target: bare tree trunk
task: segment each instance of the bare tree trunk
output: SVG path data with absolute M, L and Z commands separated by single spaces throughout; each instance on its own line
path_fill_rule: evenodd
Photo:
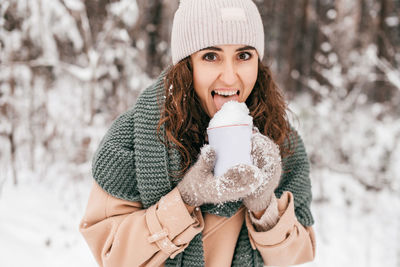
M 157 0 L 147 1 L 150 2 L 150 9 L 148 21 L 149 21 L 149 29 L 148 27 L 149 35 L 149 41 L 147 53 L 147 57 L 149 61 L 147 72 L 157 76 L 160 70 L 154 69 L 154 66 L 157 66 L 157 62 L 159 57 L 157 49 L 157 44 L 159 43 L 160 27 L 162 21 L 160 20 L 162 12 L 163 7 L 161 1 Z
M 300 76 L 304 77 L 304 76 L 308 77 L 310 72 L 310 68 L 311 62 L 308 62 L 309 55 L 310 51 L 309 47 L 310 47 L 309 41 L 308 28 L 308 10 L 309 0 L 302 0 L 301 12 L 302 15 L 300 19 L 300 29 L 298 37 L 296 42 L 295 53 L 295 57 L 296 63 L 295 61 L 294 69 Z M 303 86 L 299 79 L 294 79 L 294 89 L 293 93 L 299 92 Z
M 368 43 L 366 39 L 368 32 L 368 18 L 369 16 L 367 7 L 366 0 L 359 0 L 358 3 L 359 12 L 358 15 L 358 33 L 360 37 L 356 39 L 356 42 L 355 47 L 358 48 L 362 48 Z
M 388 55 L 386 47 L 386 42 L 387 42 L 385 34 L 387 31 L 385 22 L 388 12 L 387 8 L 388 4 L 388 0 L 380 0 L 380 4 L 379 19 L 379 25 L 377 35 L 378 55 L 381 59 L 382 58 L 388 59 Z
M 387 8 L 388 6 L 388 0 L 380 0 L 379 22 L 377 32 L 377 39 L 376 39 L 378 50 L 378 57 L 390 61 L 387 49 L 387 44 L 388 40 L 386 35 L 387 29 L 385 22 L 388 12 Z M 390 100 L 391 96 L 391 89 L 388 83 L 382 80 L 378 79 L 375 83 L 375 87 L 373 90 L 373 97 L 375 101 L 380 102 L 384 102 Z M 379 68 L 376 68 L 377 75 L 384 76 L 382 72 Z
M 89 89 L 90 93 L 89 98 L 89 113 L 90 111 L 88 125 L 92 125 L 93 123 L 93 119 L 96 112 L 95 95 L 95 90 L 97 83 L 96 79 L 94 78 L 93 77 L 89 83 Z
M 6 111 L 8 119 L 9 117 L 11 127 L 10 131 L 7 136 L 9 141 L 10 147 L 10 157 L 12 172 L 12 176 L 13 184 L 16 185 L 18 184 L 18 180 L 16 168 L 16 145 L 14 136 L 16 119 L 16 114 L 14 111 L 14 107 L 10 105 L 8 105 Z M 13 71 L 11 71 L 9 82 L 10 88 L 10 95 L 12 99 L 14 97 L 15 89 L 15 79 L 13 76 Z
M 282 15 L 280 23 L 281 27 L 281 32 L 279 40 L 280 47 L 279 56 L 286 64 L 282 64 L 282 68 L 280 71 L 285 79 L 284 80 L 284 85 L 285 91 L 293 91 L 293 80 L 291 77 L 291 72 L 295 65 L 294 61 L 295 47 L 295 8 L 296 6 L 293 1 L 284 0 L 282 8 L 280 11 Z
M 95 0 L 97 1 L 90 0 L 92 1 L 85 1 L 86 13 L 89 21 L 89 25 L 92 38 L 93 41 L 95 41 L 97 37 L 97 35 L 101 30 L 103 26 L 106 16 L 107 18 L 107 13 L 106 6 L 111 2 L 113 1 L 109 0 Z
M 18 184 L 18 181 L 16 167 L 16 146 L 14 136 L 14 122 L 11 123 L 12 126 L 11 131 L 8 135 L 9 142 L 10 144 L 10 153 L 12 172 L 13 184 L 16 185 Z
M 34 171 L 35 169 L 35 148 L 36 142 L 35 125 L 34 127 L 36 114 L 35 106 L 35 102 L 34 81 L 35 77 L 34 75 L 31 79 L 30 84 L 30 88 L 26 88 L 29 90 L 29 108 L 28 113 L 29 111 L 29 117 L 28 126 L 30 138 L 29 147 L 29 165 L 30 169 Z
M 135 45 L 139 51 L 139 64 L 149 76 L 154 78 L 158 76 L 165 67 L 171 64 L 171 60 L 169 54 L 170 36 L 172 28 L 173 17 L 178 6 L 179 1 L 177 0 L 172 1 L 158 0 L 148 0 L 144 1 L 137 1 L 139 12 L 139 17 L 133 32 L 134 47 Z

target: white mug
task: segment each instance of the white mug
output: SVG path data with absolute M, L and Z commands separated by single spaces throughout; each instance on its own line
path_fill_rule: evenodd
M 252 125 L 248 124 L 237 124 L 239 125 L 220 126 L 222 127 L 208 128 L 207 130 L 209 145 L 216 151 L 216 164 L 214 170 L 214 176 L 218 177 L 224 174 L 232 166 L 242 163 L 252 165 L 251 151 L 251 147 Z

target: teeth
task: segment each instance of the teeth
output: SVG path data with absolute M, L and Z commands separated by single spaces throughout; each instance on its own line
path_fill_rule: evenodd
M 237 94 L 238 90 L 215 90 L 214 92 L 217 94 L 224 96 L 231 96 Z

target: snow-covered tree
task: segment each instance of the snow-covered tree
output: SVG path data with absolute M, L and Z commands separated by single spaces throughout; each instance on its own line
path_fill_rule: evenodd
M 133 41 L 128 31 L 134 27 L 138 17 L 138 8 L 135 1 L 127 0 L 106 4 L 104 11 L 105 16 L 97 27 L 90 26 L 88 5 L 79 0 L 8 0 L 1 3 L 0 34 L 0 60 L 1 64 L 0 77 L 0 111 L 1 164 L 2 181 L 11 176 L 16 184 L 18 170 L 26 168 L 42 174 L 44 178 L 50 167 L 57 163 L 61 166 L 87 164 L 102 132 L 96 131 L 96 127 L 102 127 L 133 104 L 141 89 L 150 81 L 136 63 L 138 55 L 137 49 L 132 45 Z M 80 175 L 77 170 L 73 175 Z

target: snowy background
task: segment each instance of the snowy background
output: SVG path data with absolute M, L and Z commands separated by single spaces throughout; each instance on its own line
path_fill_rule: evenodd
M 101 139 L 115 117 L 130 107 L 142 90 L 154 80 L 155 76 L 148 62 L 155 55 L 149 50 L 152 46 L 160 63 L 156 66 L 166 66 L 170 60 L 167 36 L 177 1 L 91 1 L 71 0 L 0 0 L 0 267 L 27 266 L 97 266 L 77 228 L 83 215 L 92 181 L 90 160 Z M 400 267 L 400 39 L 400 2 L 393 0 L 363 0 L 359 10 L 354 1 L 307 1 L 307 12 L 312 11 L 316 3 L 329 6 L 323 12 L 325 20 L 318 21 L 318 45 L 314 48 L 312 64 L 308 73 L 292 64 L 285 64 L 276 59 L 269 62 L 288 97 L 292 123 L 302 134 L 312 165 L 313 200 L 312 208 L 316 222 L 317 254 L 315 261 L 302 266 L 377 266 Z M 369 35 L 357 35 L 356 20 L 378 28 L 368 28 L 368 32 L 389 33 L 382 46 L 379 38 L 373 38 Z M 146 8 L 164 8 L 163 22 L 150 23 L 141 10 Z M 274 42 L 280 39 L 271 33 L 269 54 L 274 54 Z M 257 1 L 262 13 L 266 12 L 263 7 L 277 1 Z M 369 20 L 360 20 L 365 11 L 364 7 L 370 8 Z M 281 74 L 290 65 L 287 78 Z M 163 31 L 156 39 L 153 35 L 158 30 Z M 311 28 L 315 13 L 308 22 Z M 295 87 L 286 85 L 289 79 Z M 149 7 L 144 3 L 154 3 Z

